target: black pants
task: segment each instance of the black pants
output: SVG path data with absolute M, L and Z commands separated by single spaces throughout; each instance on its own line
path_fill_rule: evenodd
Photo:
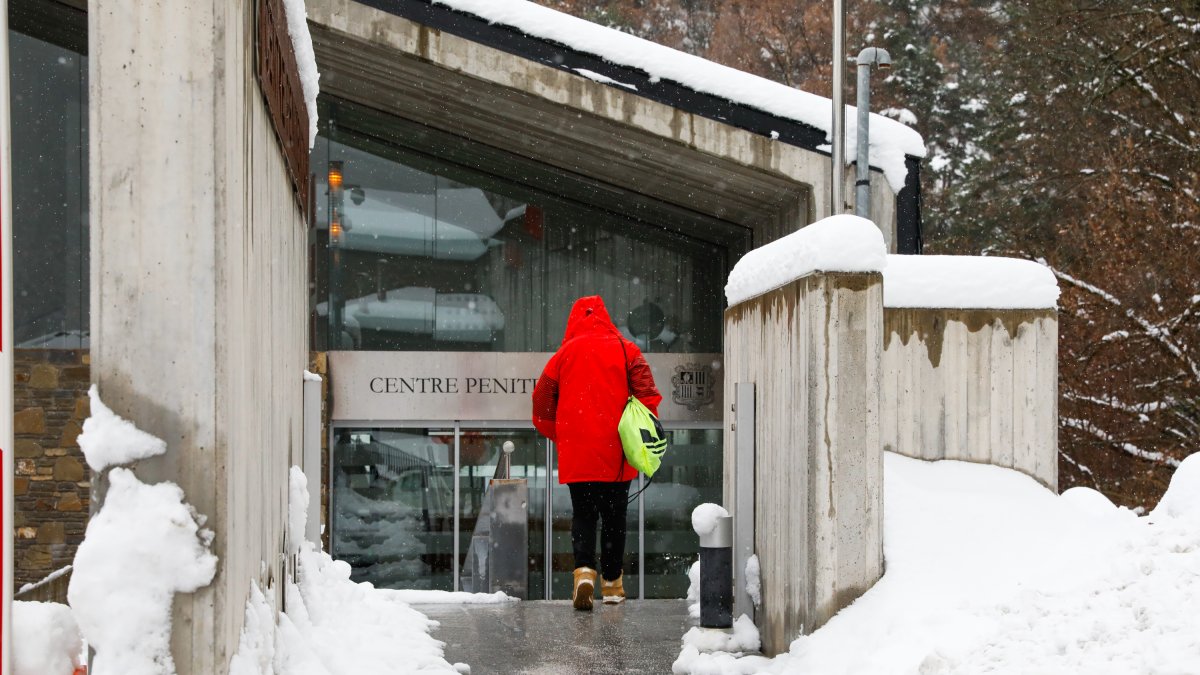
M 626 525 L 628 493 L 631 481 L 618 482 L 581 482 L 568 484 L 573 506 L 572 541 L 576 568 L 585 566 L 596 570 L 596 536 L 597 522 L 601 520 L 601 571 L 604 579 L 614 581 L 621 576 L 627 529 Z

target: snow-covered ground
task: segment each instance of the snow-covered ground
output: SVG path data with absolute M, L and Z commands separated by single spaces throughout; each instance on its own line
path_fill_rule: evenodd
M 693 636 L 675 664 L 675 673 L 936 674 L 963 673 L 1081 674 L 1200 673 L 1200 457 L 1192 456 L 1180 466 L 1162 503 L 1146 518 L 1114 505 L 1096 491 L 1077 487 L 1058 496 L 1018 472 L 990 466 L 948 461 L 929 463 L 887 454 L 885 478 L 885 576 L 875 587 L 813 634 L 793 641 L 789 652 L 774 659 L 698 651 L 705 646 Z

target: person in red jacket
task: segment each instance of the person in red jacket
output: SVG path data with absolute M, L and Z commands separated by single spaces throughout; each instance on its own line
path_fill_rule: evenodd
M 591 610 L 596 579 L 596 527 L 600 520 L 602 594 L 605 604 L 624 601 L 622 571 L 626 534 L 626 520 L 629 486 L 638 473 L 626 462 L 617 427 L 629 396 L 636 396 L 655 416 L 662 398 L 640 349 L 617 332 L 599 295 L 577 299 L 570 313 L 562 345 L 547 363 L 533 390 L 532 421 L 537 430 L 556 444 L 560 483 L 568 484 L 573 506 L 572 539 L 575 560 L 573 602 L 575 609 Z

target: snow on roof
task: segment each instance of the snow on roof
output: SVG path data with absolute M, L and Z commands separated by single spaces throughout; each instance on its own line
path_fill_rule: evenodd
M 729 277 L 725 290 L 727 300 L 730 307 L 784 285 L 816 271 L 833 272 L 879 272 L 887 263 L 886 245 L 880 230 L 872 221 L 856 216 L 844 214 L 823 219 L 766 245 L 748 252 L 735 266 Z
M 529 36 L 552 41 L 601 58 L 611 63 L 644 71 L 652 80 L 670 80 L 698 92 L 709 94 L 822 130 L 829 134 L 832 126 L 832 104 L 830 99 L 735 69 L 523 0 L 431 0 L 436 4 L 477 16 L 491 23 L 512 27 Z M 906 173 L 905 156 L 924 157 L 926 152 L 920 133 L 897 121 L 872 113 L 870 141 L 870 164 L 883 170 L 893 191 L 903 189 Z M 849 160 L 856 145 L 856 107 L 846 106 L 846 144 Z
M 891 308 L 975 308 L 998 309 L 1056 309 L 1059 290 L 1054 274 L 1045 266 L 1033 261 L 1000 257 L 889 255 L 884 271 L 884 306 Z

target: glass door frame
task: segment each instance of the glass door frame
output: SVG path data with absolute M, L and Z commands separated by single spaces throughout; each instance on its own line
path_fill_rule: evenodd
M 331 546 L 334 535 L 334 474 L 336 463 L 333 456 L 338 429 L 427 429 L 440 435 L 453 434 L 454 479 L 453 494 L 454 504 L 452 570 L 454 591 L 460 591 L 460 537 L 461 496 L 460 492 L 461 444 L 463 431 L 494 430 L 530 431 L 535 428 L 529 421 L 494 421 L 460 420 L 449 421 L 403 420 L 377 421 L 337 420 L 331 422 L 328 429 L 329 456 L 327 482 L 330 487 L 326 518 L 330 532 Z M 554 442 L 542 437 L 544 444 L 544 459 L 546 470 L 544 502 L 544 543 L 543 547 L 544 585 L 541 600 L 552 600 L 553 551 L 553 536 Z M 640 492 L 637 498 L 638 528 L 638 584 L 636 597 L 630 594 L 631 599 L 645 598 L 646 527 L 645 492 Z M 720 429 L 722 425 L 709 422 L 677 422 L 663 424 L 665 430 L 703 430 Z M 640 491 L 645 485 L 644 475 L 639 473 L 635 488 Z

